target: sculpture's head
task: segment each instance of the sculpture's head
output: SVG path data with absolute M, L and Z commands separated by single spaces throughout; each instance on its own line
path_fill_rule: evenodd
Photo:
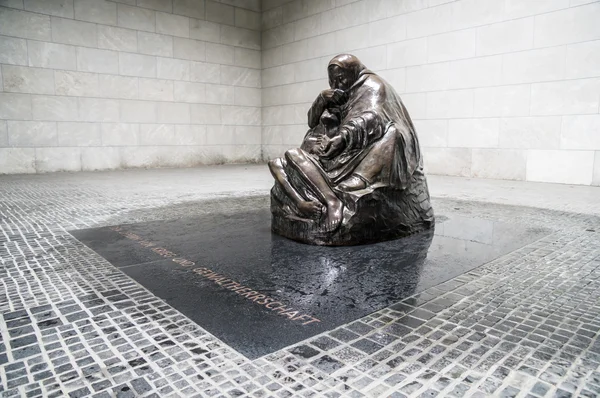
M 358 79 L 362 71 L 366 69 L 366 68 L 358 58 L 350 54 L 340 54 L 331 60 L 328 65 L 328 70 L 329 84 L 332 89 L 348 90 Z

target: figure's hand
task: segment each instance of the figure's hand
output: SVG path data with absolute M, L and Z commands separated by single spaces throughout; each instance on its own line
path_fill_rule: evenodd
M 315 155 L 319 155 L 320 154 L 321 144 L 321 139 L 317 137 L 307 137 L 303 142 L 300 148 L 311 154 Z
M 327 104 L 340 105 L 344 102 L 345 102 L 346 96 L 345 92 L 341 90 L 337 89 L 326 89 L 321 92 L 321 96 L 324 98 L 327 103 Z
M 345 143 L 341 135 L 337 135 L 332 138 L 326 137 L 321 141 L 321 147 L 320 156 L 325 157 L 323 158 L 329 159 L 334 157 L 341 152 L 344 148 Z

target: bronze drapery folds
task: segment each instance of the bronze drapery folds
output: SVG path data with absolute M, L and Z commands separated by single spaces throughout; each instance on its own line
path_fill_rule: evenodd
M 329 88 L 319 93 L 308 112 L 308 131 L 300 148 L 288 150 L 284 156 L 270 161 L 269 168 L 275 180 L 271 193 L 272 231 L 288 238 L 310 244 L 325 245 L 352 245 L 370 243 L 398 238 L 422 231 L 433 226 L 434 220 L 427 183 L 423 170 L 423 161 L 418 139 L 413 123 L 398 94 L 385 80 L 365 67 L 356 56 L 343 54 L 333 58 L 328 65 Z

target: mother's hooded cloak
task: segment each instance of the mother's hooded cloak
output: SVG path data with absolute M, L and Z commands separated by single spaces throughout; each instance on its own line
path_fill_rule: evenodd
M 345 91 L 346 101 L 336 112 L 340 114 L 340 124 L 339 131 L 346 145 L 342 153 L 329 160 L 322 158 L 318 160 L 329 178 L 336 185 L 352 175 L 363 160 L 368 157 L 371 147 L 389 131 L 397 135 L 393 155 L 392 164 L 387 167 L 383 167 L 384 173 L 378 177 L 376 182 L 398 189 L 405 189 L 410 183 L 414 172 L 418 169 L 422 170 L 423 163 L 417 136 L 411 119 L 400 98 L 391 85 L 367 68 L 353 55 L 345 54 L 334 57 L 330 62 L 328 68 L 337 65 L 344 71 L 352 86 Z M 308 117 L 309 127 L 313 128 L 319 124 L 320 117 L 327 106 L 326 102 L 322 97 L 318 97 L 309 110 Z

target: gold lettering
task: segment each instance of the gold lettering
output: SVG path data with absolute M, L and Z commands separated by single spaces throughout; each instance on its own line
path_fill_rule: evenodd
M 298 315 L 300 311 L 294 310 L 290 307 L 286 307 L 284 303 L 277 301 L 273 298 L 244 286 L 239 283 L 232 280 L 205 267 L 191 269 L 193 272 L 204 277 L 225 288 L 234 292 L 245 298 L 276 312 L 280 315 L 285 316 L 293 321 L 306 321 L 301 324 L 306 325 L 317 322 L 321 322 L 320 320 L 311 316 L 304 314 Z M 197 265 L 193 261 L 180 257 L 163 247 L 153 247 L 152 251 L 164 257 L 173 257 L 172 261 L 183 266 L 190 266 Z M 119 227 L 108 227 L 111 229 L 130 239 L 135 240 L 142 246 L 147 247 L 156 246 L 152 242 L 141 240 L 142 238 L 135 234 L 120 232 Z
M 193 272 L 203 276 L 203 272 L 202 269 L 199 269 L 197 268 L 193 270 Z
M 182 258 L 173 258 L 172 261 L 179 264 L 183 266 L 191 266 L 195 265 L 195 263 L 189 260 Z
M 276 301 L 274 302 L 272 302 L 264 306 L 267 308 L 272 309 L 274 308 L 269 305 L 275 304 L 279 304 L 283 306 L 283 303 Z
M 311 323 L 318 322 L 322 322 L 318 319 L 313 317 L 310 317 L 313 319 L 307 322 L 303 323 L 301 324 L 303 325 L 307 325 Z
M 298 321 L 303 320 L 307 318 L 311 318 L 311 317 L 305 314 L 301 314 L 303 315 L 300 315 L 292 319 L 294 321 Z
M 299 311 L 294 311 L 290 312 L 284 312 L 279 314 L 282 315 L 286 316 L 290 319 L 292 319 L 297 315 Z
M 257 302 L 257 304 L 262 305 L 264 305 L 273 301 L 274 301 L 274 299 L 269 297 L 266 297 L 264 300 Z
M 259 294 L 255 296 L 250 299 L 254 302 L 255 302 L 260 299 L 266 298 L 267 297 L 263 294 Z
M 166 249 L 161 247 L 157 247 L 157 248 L 150 249 L 154 252 L 164 257 L 176 257 L 176 254 Z
M 137 235 L 138 234 L 130 233 L 128 232 L 123 235 L 132 240 L 141 240 L 142 238 Z

